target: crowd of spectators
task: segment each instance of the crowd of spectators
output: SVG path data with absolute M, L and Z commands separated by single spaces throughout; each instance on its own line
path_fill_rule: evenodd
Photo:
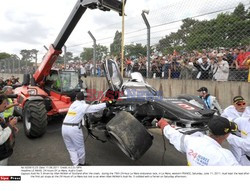
M 148 73 L 149 78 L 175 79 L 194 80 L 203 80 L 226 81 L 246 81 L 250 82 L 249 65 L 250 67 L 250 46 L 248 47 L 241 47 L 228 49 L 226 48 L 220 48 L 216 50 L 213 49 L 209 50 L 203 49 L 202 51 L 182 52 L 175 51 L 171 54 L 164 55 L 161 53 L 156 51 L 151 54 L 150 70 Z M 89 61 L 68 63 L 69 64 L 54 64 L 53 67 L 69 70 L 78 70 L 81 76 L 93 76 L 95 75 L 99 77 L 104 76 L 104 72 L 102 66 L 102 61 L 96 61 L 96 71 L 94 67 L 93 59 Z M 140 72 L 145 78 L 147 75 L 147 56 L 141 56 L 137 57 L 134 56 L 130 57 L 125 57 L 124 62 L 124 77 L 130 77 L 131 72 Z M 36 69 L 33 67 L 27 68 L 28 73 L 34 73 Z M 120 67 L 120 58 L 112 57 L 118 64 Z M 22 72 L 25 73 L 26 69 L 22 68 Z
M 230 80 L 237 81 L 247 81 L 247 77 L 249 68 L 250 52 L 250 48 L 241 47 L 241 48 L 230 49 L 222 48 L 218 50 L 207 50 L 203 49 L 202 52 L 194 51 L 190 53 L 177 53 L 175 50 L 173 54 L 164 55 L 156 52 L 151 55 L 151 61 L 150 76 L 154 78 L 175 79 L 192 79 L 205 80 L 226 81 Z M 146 76 L 147 57 L 139 57 L 138 59 L 134 59 L 126 58 L 125 65 L 125 76 L 129 76 L 131 72 L 140 72 L 144 76 Z
M 18 85 L 20 84 L 19 79 L 19 77 L 16 77 L 12 75 L 10 78 L 5 79 L 2 77 L 0 77 L 0 92 L 3 88 L 3 87 L 7 86 Z
M 248 80 L 249 69 L 250 51 L 250 47 L 241 47 L 233 49 L 221 48 L 217 50 L 208 50 L 204 49 L 201 51 L 193 51 L 189 53 L 185 52 L 179 53 L 175 51 L 172 54 L 164 55 L 158 52 L 157 51 L 151 54 L 151 61 L 149 74 L 148 74 L 150 78 L 175 79 L 182 79 L 186 80 L 190 79 L 197 80 L 231 81 L 250 81 L 250 79 Z M 130 77 L 131 72 L 140 72 L 145 78 L 147 75 L 147 56 L 141 56 L 139 57 L 126 57 L 124 61 L 124 77 Z M 79 70 L 81 75 L 88 76 L 94 76 L 94 65 L 92 60 L 82 63 L 72 63 L 66 65 L 66 69 Z M 96 75 L 100 77 L 100 76 L 104 76 L 101 61 L 97 61 L 96 68 Z M 116 60 L 120 66 L 120 58 L 112 58 Z M 65 67 L 63 65 L 59 66 L 60 67 Z

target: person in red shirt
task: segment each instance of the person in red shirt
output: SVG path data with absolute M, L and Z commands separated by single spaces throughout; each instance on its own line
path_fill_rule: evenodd
M 245 52 L 245 49 L 243 48 L 241 48 L 240 52 L 236 59 L 236 68 L 239 69 L 247 69 L 247 66 L 243 63 L 246 58 L 247 58 L 250 53 L 250 52 Z
M 243 62 L 243 63 L 248 69 L 248 82 L 250 82 L 250 51 L 249 51 L 247 52 L 246 53 L 246 58 Z

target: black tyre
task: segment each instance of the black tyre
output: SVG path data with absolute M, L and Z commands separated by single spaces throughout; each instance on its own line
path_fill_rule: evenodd
M 27 137 L 32 138 L 36 138 L 41 136 L 46 132 L 47 128 L 47 112 L 43 101 L 28 101 L 25 105 L 23 115 L 23 120 L 24 130 Z
M 134 116 L 127 112 L 123 111 L 121 111 L 107 124 L 107 128 L 111 141 L 117 145 L 127 156 L 133 160 L 137 160 L 138 159 L 151 147 L 153 138 L 148 132 L 146 129 Z

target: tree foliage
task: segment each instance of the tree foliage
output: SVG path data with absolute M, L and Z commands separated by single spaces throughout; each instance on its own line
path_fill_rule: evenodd
M 180 50 L 187 51 L 214 48 L 224 47 L 228 48 L 245 45 L 249 45 L 250 39 L 250 9 L 246 10 L 243 4 L 239 4 L 232 13 L 222 13 L 218 15 L 215 19 L 199 21 L 191 18 L 184 19 L 183 23 L 178 31 L 165 36 L 165 38 L 161 39 L 157 47 L 158 50 L 164 53 L 171 53 L 175 50 L 180 51 Z
M 96 58 L 97 60 L 101 60 L 104 55 L 105 57 L 108 53 L 108 48 L 105 46 L 98 44 L 96 47 Z M 93 48 L 84 48 L 84 49 L 80 56 L 82 61 L 88 61 L 92 59 L 93 59 Z
M 4 52 L 0 52 L 0 60 L 3 59 L 11 57 L 11 55 L 9 54 Z
M 125 48 L 125 55 L 129 57 L 132 56 L 140 57 L 138 56 L 142 55 L 146 56 L 147 52 L 147 48 L 146 46 L 142 46 L 142 44 L 138 43 L 140 44 L 137 44 L 133 45 L 135 44 L 126 45 Z
M 20 63 L 25 63 L 29 66 L 34 66 L 32 65 L 36 64 L 37 60 L 37 54 L 39 51 L 35 49 L 27 50 L 28 49 L 24 49 L 20 51 L 20 55 L 22 55 L 21 61 L 23 61 Z
M 113 42 L 110 46 L 110 51 L 111 55 L 116 56 L 120 56 L 121 50 L 121 45 L 122 33 L 118 31 L 116 31 L 115 36 Z
M 93 48 L 84 48 L 82 54 L 81 52 L 80 56 L 82 60 L 83 61 L 88 61 L 92 59 L 93 57 Z

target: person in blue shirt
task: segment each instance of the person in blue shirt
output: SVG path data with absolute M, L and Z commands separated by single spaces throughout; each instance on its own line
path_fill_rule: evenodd
M 220 115 L 221 115 L 222 111 L 222 110 L 215 96 L 213 96 L 208 93 L 208 89 L 206 87 L 202 87 L 197 90 L 199 92 L 199 96 L 203 101 L 205 104 L 207 109 L 214 109 L 218 111 L 216 112 Z

